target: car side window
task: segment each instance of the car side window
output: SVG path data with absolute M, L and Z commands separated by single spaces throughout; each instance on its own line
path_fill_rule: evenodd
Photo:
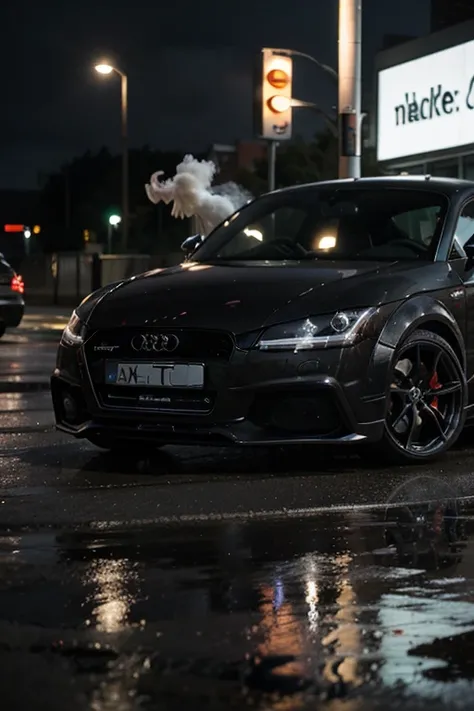
M 452 253 L 450 259 L 459 258 L 459 247 L 463 248 L 466 243 L 474 236 L 474 200 L 470 200 L 463 208 L 458 219 L 455 231 Z
M 439 206 L 431 206 L 425 208 L 413 210 L 403 213 L 395 215 L 391 220 L 402 233 L 406 234 L 407 238 L 415 242 L 429 246 L 436 232 L 438 222 Z

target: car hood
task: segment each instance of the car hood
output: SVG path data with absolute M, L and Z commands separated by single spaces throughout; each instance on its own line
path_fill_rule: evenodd
M 189 263 L 167 269 L 157 270 L 134 277 L 115 286 L 100 299 L 89 315 L 88 324 L 96 329 L 120 326 L 192 327 L 228 330 L 238 334 L 283 321 L 301 318 L 314 313 L 327 313 L 341 309 L 369 306 L 404 298 L 414 290 L 420 291 L 420 272 L 436 265 L 413 266 L 373 262 L 312 262 L 279 264 L 260 263 L 211 265 Z

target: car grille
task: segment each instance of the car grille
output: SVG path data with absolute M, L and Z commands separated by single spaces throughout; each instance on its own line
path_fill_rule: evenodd
M 128 360 L 132 362 L 151 361 L 157 362 L 175 360 L 179 362 L 202 363 L 206 365 L 217 363 L 224 365 L 230 358 L 234 345 L 231 335 L 225 332 L 178 329 L 169 330 L 144 328 L 134 329 L 124 328 L 97 331 L 88 338 L 85 345 L 85 355 L 93 387 L 100 403 L 104 408 L 136 409 L 149 412 L 190 413 L 205 414 L 211 411 L 214 405 L 215 393 L 208 384 L 201 390 L 174 388 L 154 388 L 139 386 L 126 387 L 107 384 L 105 380 L 105 360 Z M 178 345 L 171 353 L 165 350 L 137 351 L 131 345 L 134 338 L 142 334 L 153 336 L 175 336 L 180 340 Z

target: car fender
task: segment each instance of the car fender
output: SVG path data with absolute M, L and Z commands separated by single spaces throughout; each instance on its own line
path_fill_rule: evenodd
M 436 323 L 440 328 L 435 330 L 442 336 L 450 334 L 447 340 L 453 345 L 464 369 L 466 368 L 466 358 L 463 335 L 454 317 L 443 303 L 428 295 L 419 295 L 405 301 L 394 310 L 387 320 L 380 333 L 373 351 L 368 371 L 368 387 L 365 399 L 371 399 L 385 396 L 388 374 L 398 347 L 408 336 L 416 330 L 422 329 L 424 324 L 431 324 Z

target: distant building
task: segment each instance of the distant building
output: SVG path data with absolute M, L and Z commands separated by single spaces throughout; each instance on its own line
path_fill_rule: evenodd
M 474 19 L 474 0 L 431 0 L 431 31 L 435 32 L 466 21 Z
M 236 180 L 239 171 L 243 169 L 253 171 L 255 167 L 256 162 L 266 157 L 266 144 L 256 141 L 238 141 L 233 145 L 215 144 L 211 147 L 208 158 L 214 162 L 218 167 L 219 172 L 216 178 L 216 183 L 222 183 Z

